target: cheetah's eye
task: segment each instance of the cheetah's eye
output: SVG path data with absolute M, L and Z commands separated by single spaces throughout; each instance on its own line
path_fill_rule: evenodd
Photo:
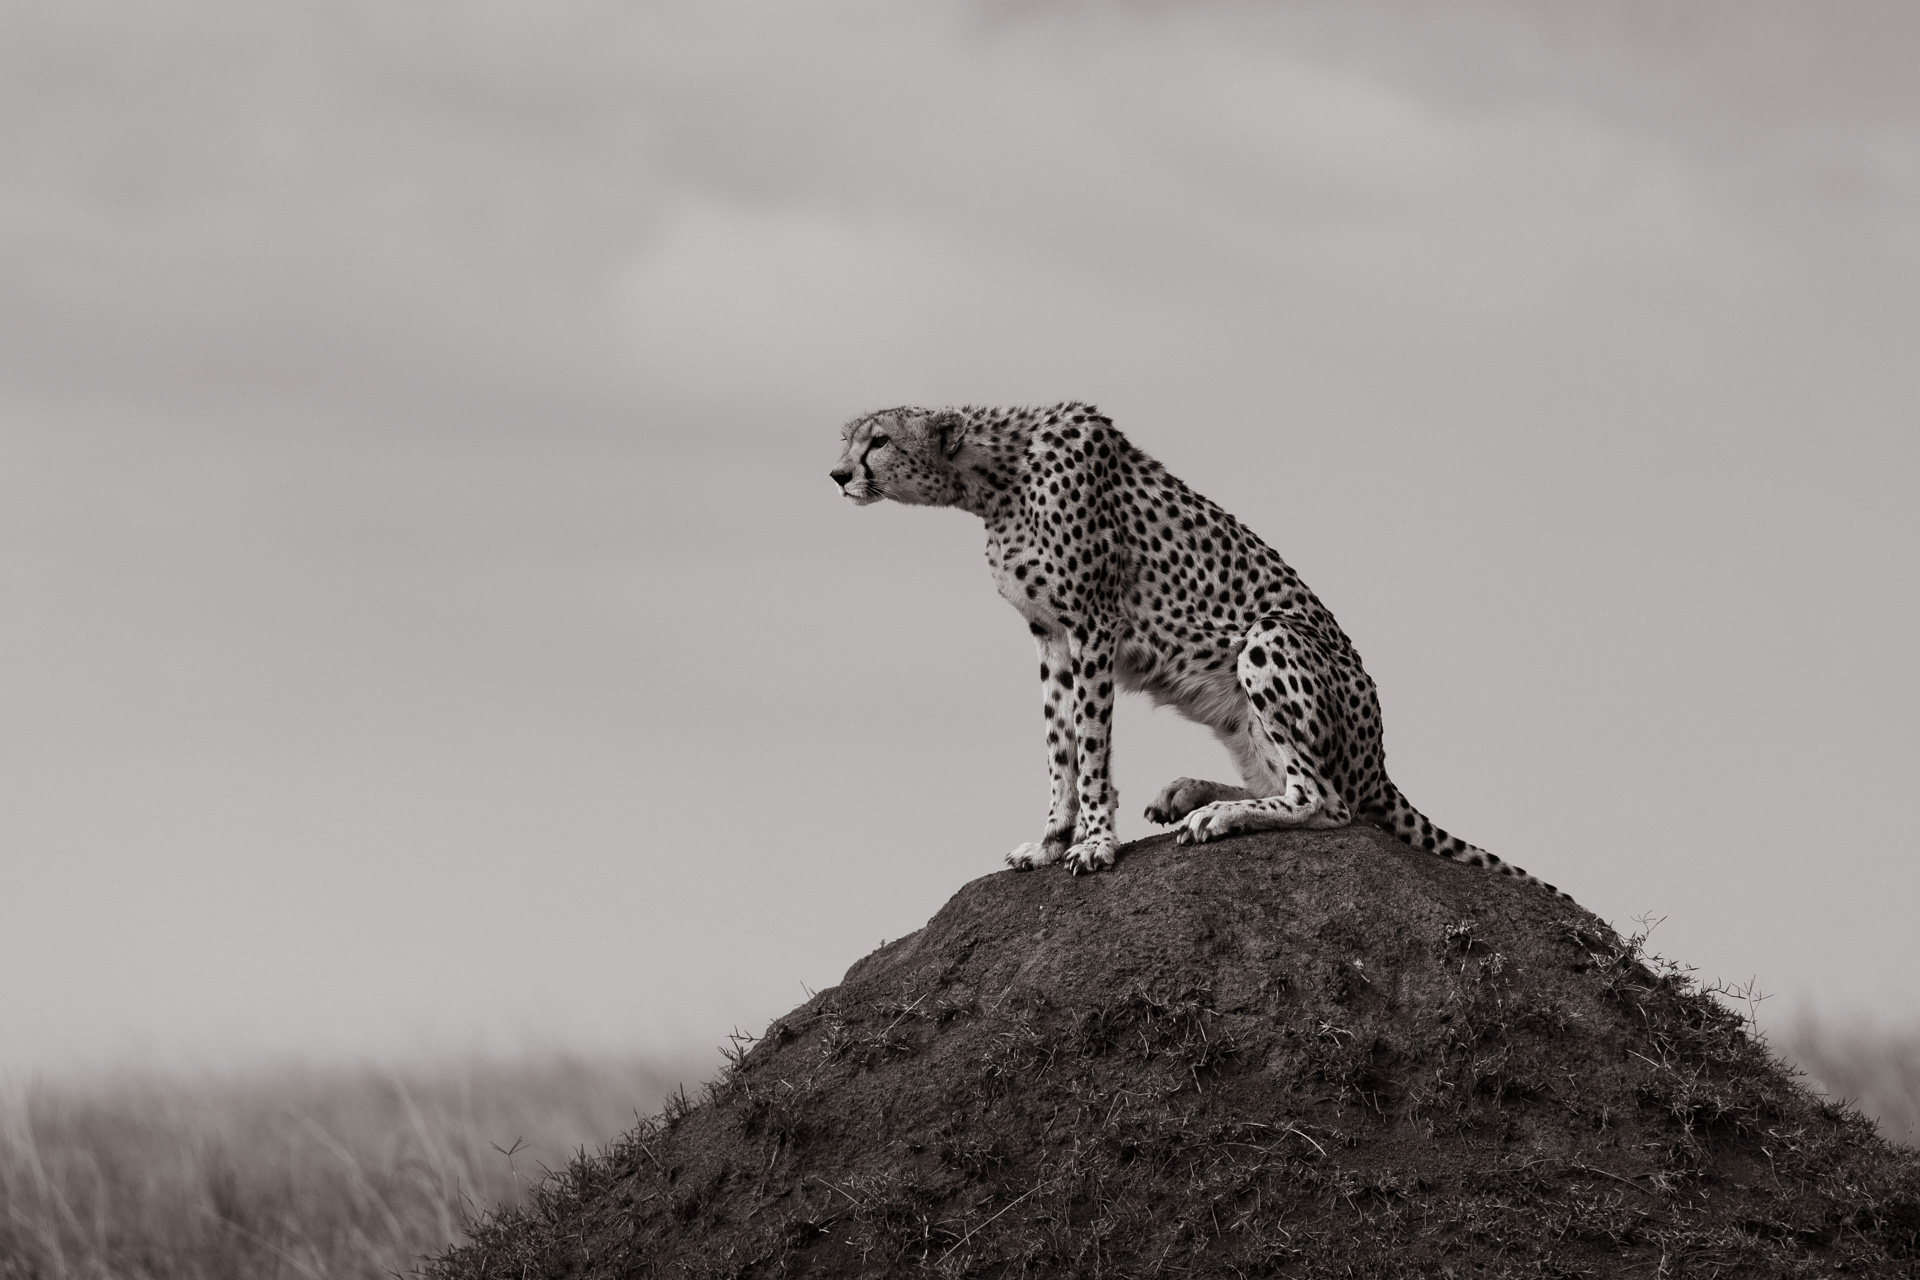
M 887 446 L 890 442 L 890 436 L 883 434 L 876 434 L 870 438 L 870 448 L 877 449 Z

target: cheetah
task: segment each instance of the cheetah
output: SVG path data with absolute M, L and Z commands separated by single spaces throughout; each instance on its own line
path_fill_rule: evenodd
M 849 500 L 862 507 L 884 498 L 907 504 L 962 508 L 985 520 L 987 560 L 1001 594 L 1025 617 L 1038 650 L 1052 796 L 1042 838 L 1015 848 L 1005 860 L 1018 871 L 1063 862 L 1074 875 L 1112 866 L 1116 845 L 1109 766 L 1111 718 L 1116 690 L 1138 691 L 1210 729 L 1232 754 L 1241 786 L 1181 777 L 1165 786 L 1144 812 L 1154 824 L 1178 824 L 1176 842 L 1196 845 L 1240 832 L 1289 827 L 1334 828 L 1361 819 L 1382 826 L 1411 846 L 1566 894 L 1437 827 L 1404 798 L 1386 774 L 1377 692 L 1348 636 L 1290 566 L 1249 529 L 1132 444 L 1093 405 L 1067 401 L 1047 408 L 891 408 L 856 418 L 842 430 L 842 455 L 829 475 Z

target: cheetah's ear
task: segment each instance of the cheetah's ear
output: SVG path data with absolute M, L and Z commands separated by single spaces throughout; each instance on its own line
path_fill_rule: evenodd
M 951 458 L 958 451 L 964 441 L 965 420 L 960 414 L 950 410 L 935 412 L 927 424 L 927 431 L 938 439 L 943 456 Z

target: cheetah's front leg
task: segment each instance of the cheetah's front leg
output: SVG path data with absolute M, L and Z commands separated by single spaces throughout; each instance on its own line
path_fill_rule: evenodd
M 1047 748 L 1051 790 L 1050 806 L 1042 841 L 1021 844 L 1005 857 L 1009 866 L 1017 870 L 1027 870 L 1061 861 L 1074 842 L 1079 808 L 1077 781 L 1077 737 L 1074 730 L 1072 657 L 1064 633 L 1050 633 L 1036 624 L 1032 628 L 1039 658 L 1044 710 L 1047 723 Z
M 1076 629 L 1069 635 L 1069 656 L 1073 666 L 1073 719 L 1078 748 L 1077 788 L 1079 804 L 1077 843 L 1067 850 L 1065 862 L 1072 874 L 1112 867 L 1117 845 L 1114 821 L 1116 798 L 1110 779 L 1110 733 L 1115 694 L 1113 668 L 1116 645 L 1113 633 L 1103 627 Z
M 1109 776 L 1109 738 L 1114 695 L 1113 675 L 1114 639 L 1109 629 L 1078 627 L 1066 636 L 1037 634 L 1047 686 L 1048 741 L 1053 797 L 1046 834 L 1040 843 L 1021 846 L 1008 856 L 1008 863 L 1020 870 L 1063 860 L 1073 874 L 1112 866 L 1117 845 L 1113 819 L 1115 799 Z

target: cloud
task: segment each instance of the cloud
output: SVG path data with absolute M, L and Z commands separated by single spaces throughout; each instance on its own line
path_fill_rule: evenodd
M 1914 250 L 1911 91 L 1880 71 L 1839 92 L 1849 65 L 1881 65 L 1825 27 L 1797 78 L 1793 130 L 1774 135 L 1752 72 L 1798 29 L 1781 14 L 1753 18 L 1730 43 L 1692 22 L 1652 35 L 1597 20 L 1548 21 L 1499 3 L 1441 23 L 1388 3 L 1319 10 L 1221 2 L 1170 9 L 1075 6 L 999 11 L 966 4 L 558 4 L 532 22 L 507 5 L 259 9 L 208 0 L 130 27 L 95 11 L 19 19 L 0 54 L 0 138 L 15 158 L 0 209 L 0 369 L 65 384 L 466 403 L 509 392 L 520 401 L 797 398 L 815 406 L 888 394 L 1047 397 L 1063 384 L 1127 385 L 1143 360 L 1225 379 L 1265 346 L 1359 338 L 1372 316 L 1507 308 L 1538 328 L 1542 301 L 1616 278 L 1621 262 L 1775 259 L 1767 211 L 1845 195 L 1870 236 Z
M 885 209 L 866 215 L 794 203 L 754 206 L 692 197 L 677 207 L 619 274 L 617 307 L 638 377 L 652 390 L 688 400 L 814 407 L 850 412 L 887 401 L 1058 398 L 1064 381 L 1108 360 L 1115 336 L 1129 349 L 1154 322 L 1093 276 L 1002 243 L 971 241 L 938 223 L 915 223 Z M 1177 330 L 1178 317 L 1157 326 Z

